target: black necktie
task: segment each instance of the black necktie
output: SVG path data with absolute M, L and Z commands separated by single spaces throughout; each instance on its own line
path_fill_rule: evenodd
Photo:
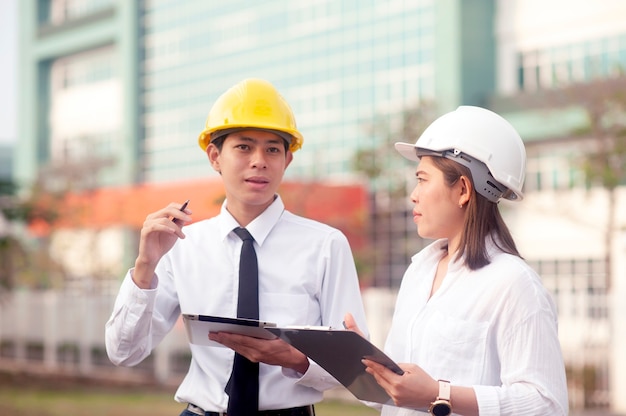
M 242 355 L 235 353 L 233 369 L 230 379 L 225 389 L 229 397 L 227 412 L 228 416 L 249 416 L 257 413 L 258 409 L 259 365 L 250 361 Z M 253 244 L 253 238 L 245 228 L 236 228 L 232 230 L 243 240 L 240 259 L 239 280 L 239 291 L 237 313 L 238 318 L 259 319 L 258 295 L 258 268 L 257 259 Z

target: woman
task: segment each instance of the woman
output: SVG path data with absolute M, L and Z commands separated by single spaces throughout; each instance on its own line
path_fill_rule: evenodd
M 406 373 L 401 376 L 370 360 L 364 360 L 367 370 L 389 394 L 396 406 L 383 405 L 382 415 L 413 415 L 428 411 L 435 415 L 567 415 L 568 405 L 565 371 L 557 332 L 557 317 L 555 305 L 536 274 L 522 259 L 498 209 L 498 199 L 521 200 L 526 156 L 522 140 L 513 127 L 499 115 L 479 107 L 462 106 L 434 121 L 414 144 L 396 143 L 395 147 L 405 157 L 419 163 L 416 172 L 417 183 L 411 195 L 414 222 L 421 237 L 436 240 L 414 256 L 403 278 L 390 331 L 385 346 L 386 352 L 402 366 Z M 346 316 L 347 326 L 356 329 L 350 317 Z

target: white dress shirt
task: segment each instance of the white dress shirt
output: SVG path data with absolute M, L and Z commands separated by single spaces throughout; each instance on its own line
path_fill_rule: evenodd
M 187 238 L 179 240 L 158 264 L 152 290 L 142 290 L 133 283 L 129 270 L 122 284 L 110 319 L 106 325 L 106 348 L 111 361 L 118 365 L 132 366 L 142 361 L 173 327 L 181 313 L 236 317 L 237 311 L 239 259 L 242 241 L 231 231 L 239 225 L 226 209 L 226 201 L 218 216 L 186 226 L 183 230 Z M 278 196 L 273 204 L 246 227 L 253 237 L 258 260 L 260 320 L 274 322 L 279 326 L 292 325 L 321 325 L 341 328 L 344 313 L 352 312 L 361 328 L 367 328 L 353 256 L 346 237 L 338 230 L 318 222 L 297 216 L 285 210 L 282 200 Z M 228 398 L 224 390 L 231 373 L 234 355 L 230 348 L 190 345 L 192 356 L 189 371 L 176 393 L 176 401 L 192 403 L 208 411 L 225 412 Z M 276 366 L 260 364 L 259 410 L 295 407 L 320 402 L 324 390 L 338 385 L 335 379 L 313 362 L 305 375 Z
M 446 276 L 437 292 L 429 299 L 434 277 L 446 240 L 438 240 L 414 256 L 403 278 L 391 327 L 385 346 L 386 351 L 395 361 L 417 364 L 435 379 L 449 380 L 452 385 L 474 387 L 480 415 L 568 415 L 568 401 L 564 364 L 557 332 L 557 315 L 554 303 L 535 272 L 519 257 L 500 252 L 491 243 L 487 247 L 492 263 L 476 271 L 471 271 L 459 261 L 450 261 Z M 384 405 L 381 416 L 417 415 L 423 412 Z M 454 413 L 454 397 L 452 397 L 452 408 Z

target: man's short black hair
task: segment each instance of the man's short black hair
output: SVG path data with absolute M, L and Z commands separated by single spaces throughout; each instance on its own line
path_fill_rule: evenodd
M 210 143 L 214 144 L 217 148 L 220 153 L 221 151 L 225 140 L 231 133 L 228 134 L 222 135 L 217 136 L 216 138 L 211 140 Z M 285 147 L 285 152 L 289 151 L 290 145 L 287 141 L 283 139 L 284 149 Z M 251 128 L 252 131 L 255 128 Z

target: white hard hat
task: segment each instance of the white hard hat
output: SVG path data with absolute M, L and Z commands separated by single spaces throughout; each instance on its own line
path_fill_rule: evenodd
M 480 107 L 470 106 L 460 106 L 456 110 L 443 115 L 437 119 L 424 131 L 415 144 L 403 143 L 395 143 L 395 148 L 408 160 L 419 161 L 421 156 L 434 155 L 448 158 L 468 167 L 471 171 L 476 191 L 492 202 L 496 202 L 501 198 L 512 200 L 523 200 L 522 189 L 525 177 L 526 152 L 522 139 L 512 125 L 502 117 L 491 111 Z

